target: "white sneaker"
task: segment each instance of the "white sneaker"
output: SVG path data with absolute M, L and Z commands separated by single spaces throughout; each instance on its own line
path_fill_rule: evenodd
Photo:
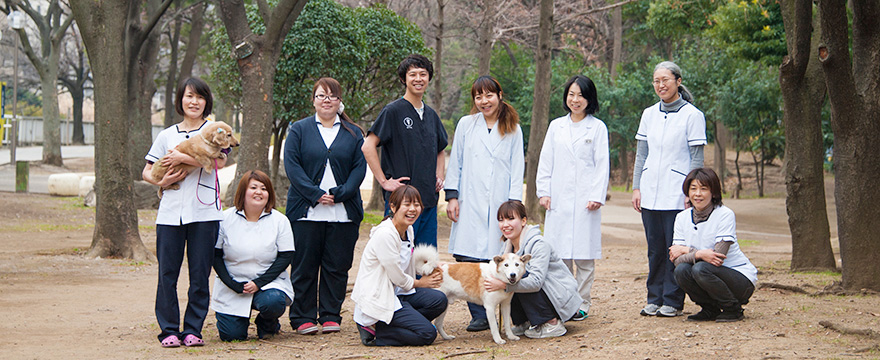
M 656 315 L 658 316 L 667 317 L 674 317 L 682 315 L 682 310 L 677 309 L 673 307 L 667 305 L 663 305 L 658 311 Z
M 649 303 L 641 310 L 640 314 L 643 316 L 656 316 L 658 311 L 661 307 L 655 304 L 651 304 Z
M 562 322 L 563 321 L 557 321 L 557 324 L 552 324 L 546 323 L 536 326 L 530 327 L 529 329 L 525 330 L 524 335 L 527 337 L 535 339 L 557 337 L 565 335 L 567 331 Z
M 527 321 L 519 325 L 514 325 L 511 330 L 512 330 L 513 334 L 517 336 L 521 336 L 525 334 L 526 330 L 528 330 L 531 326 L 530 322 L 528 321 Z

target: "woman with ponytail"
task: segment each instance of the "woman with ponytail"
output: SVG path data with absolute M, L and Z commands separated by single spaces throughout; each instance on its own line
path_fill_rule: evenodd
M 364 141 L 362 129 L 352 122 L 344 111 L 339 82 L 325 76 L 315 83 L 312 95 L 313 103 L 316 113 L 291 125 L 284 147 L 284 167 L 291 184 L 288 191 L 286 213 L 291 224 L 296 250 L 292 264 L 291 279 L 294 290 L 294 301 L 289 312 L 291 325 L 296 332 L 303 335 L 317 334 L 319 322 L 324 334 L 340 332 L 340 310 L 345 297 L 349 270 L 352 264 L 354 248 L 359 234 L 359 225 L 363 218 L 363 208 L 359 187 L 365 176 L 366 164 L 361 148 Z
M 688 206 L 686 197 L 681 192 L 682 184 L 690 170 L 703 167 L 703 146 L 707 143 L 704 114 L 692 104 L 693 96 L 682 83 L 682 71 L 674 62 L 664 61 L 655 66 L 652 85 L 660 101 L 644 110 L 636 136 L 638 142 L 633 174 L 633 187 L 632 204 L 635 210 L 641 213 L 648 246 L 649 272 L 647 280 L 647 305 L 640 311 L 641 315 L 672 317 L 681 315 L 685 293 L 676 283 L 674 277 L 674 265 L 669 259 L 668 250 L 672 244 L 674 223 L 677 214 Z
M 445 180 L 445 188 L 448 218 L 453 221 L 449 242 L 449 251 L 459 262 L 486 262 L 501 251 L 501 232 L 494 219 L 500 205 L 509 200 L 521 200 L 524 168 L 523 136 L 516 110 L 508 103 L 503 100 L 504 94 L 498 81 L 490 76 L 480 76 L 474 83 L 471 90 L 473 105 L 470 115 L 462 117 L 457 124 Z M 480 331 L 490 328 L 483 306 L 468 303 L 472 318 L 467 331 Z

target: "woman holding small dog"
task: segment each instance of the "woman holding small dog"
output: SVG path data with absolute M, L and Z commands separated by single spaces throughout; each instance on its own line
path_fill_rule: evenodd
M 217 240 L 220 221 L 222 217 L 219 204 L 219 194 L 213 174 L 204 177 L 202 170 L 189 172 L 179 169 L 169 171 L 160 179 L 152 179 L 151 174 L 153 165 L 161 159 L 162 165 L 169 167 L 183 163 L 198 167 L 202 167 L 194 158 L 175 150 L 176 146 L 190 137 L 198 136 L 208 122 L 205 118 L 211 113 L 213 101 L 210 89 L 205 82 L 197 78 L 188 78 L 179 86 L 176 96 L 176 112 L 183 116 L 183 121 L 160 132 L 145 158 L 147 162 L 142 174 L 145 181 L 164 188 L 176 183 L 180 184 L 179 190 L 166 189 L 162 196 L 156 218 L 156 251 L 158 262 L 158 280 L 155 310 L 161 332 L 158 337 L 163 347 L 179 347 L 182 343 L 187 346 L 204 346 L 201 332 L 208 310 L 210 300 L 209 279 L 215 244 Z M 189 280 L 188 300 L 181 333 L 177 289 L 177 283 L 184 256 L 187 257 Z M 217 162 L 217 169 L 222 168 L 226 161 L 225 152 Z
M 429 345 L 435 340 L 437 332 L 431 321 L 444 312 L 447 306 L 447 298 L 443 293 L 431 288 L 438 288 L 442 282 L 442 273 L 438 271 L 416 280 L 412 255 L 414 238 L 412 225 L 421 213 L 422 206 L 419 192 L 414 186 L 404 185 L 392 192 L 389 199 L 391 215 L 371 230 L 370 239 L 363 251 L 351 299 L 356 303 L 353 317 L 358 326 L 361 342 L 368 346 L 412 346 Z
M 284 215 L 275 209 L 275 192 L 269 177 L 262 171 L 255 170 L 244 173 L 234 196 L 234 206 L 224 211 L 215 248 L 213 266 L 217 276 L 214 283 L 211 307 L 216 312 L 218 334 L 222 341 L 246 340 L 251 310 L 260 311 L 254 322 L 260 339 L 273 336 L 280 330 L 279 318 L 291 303 L 294 294 L 290 280 L 285 270 L 290 265 L 294 252 L 294 241 L 290 223 Z
M 511 304 L 511 319 L 514 325 L 513 331 L 514 335 L 524 335 L 530 338 L 546 338 L 562 336 L 567 332 L 562 319 L 569 319 L 578 312 L 582 300 L 577 290 L 577 283 L 568 268 L 558 256 L 551 245 L 543 239 L 539 226 L 527 226 L 527 216 L 525 207 L 521 202 L 513 200 L 502 203 L 497 212 L 498 225 L 502 233 L 503 246 L 501 254 L 512 253 L 521 256 L 528 254 L 532 257 L 526 264 L 527 275 L 514 285 L 509 285 L 496 278 L 484 278 L 484 285 L 487 291 L 501 291 L 514 292 Z
M 361 148 L 364 141 L 362 129 L 352 122 L 345 113 L 341 97 L 341 87 L 335 79 L 324 77 L 315 82 L 312 95 L 315 114 L 291 125 L 284 146 L 284 166 L 291 185 L 288 190 L 286 214 L 292 227 L 297 250 L 292 265 L 291 276 L 295 297 L 289 311 L 290 325 L 300 335 L 312 335 L 318 333 L 320 323 L 323 334 L 340 332 L 341 307 L 345 298 L 349 270 L 352 264 L 355 245 L 359 235 L 359 226 L 363 218 L 363 209 L 360 189 L 367 167 Z
M 462 117 L 457 124 L 445 181 L 448 218 L 453 221 L 449 241 L 449 251 L 458 262 L 488 262 L 500 249 L 501 244 L 495 240 L 501 237 L 501 233 L 492 218 L 500 204 L 508 200 L 522 200 L 524 163 L 523 136 L 516 110 L 508 103 L 503 101 L 503 92 L 497 80 L 490 76 L 480 76 L 470 89 L 473 102 L 472 114 Z M 468 303 L 472 319 L 466 331 L 481 331 L 489 328 L 486 310 L 480 305 Z

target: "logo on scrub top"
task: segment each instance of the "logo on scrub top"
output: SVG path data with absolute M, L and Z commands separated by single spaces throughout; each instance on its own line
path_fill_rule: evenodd
M 403 119 L 403 123 L 406 127 L 406 129 L 413 129 L 413 121 L 410 117 L 406 117 Z

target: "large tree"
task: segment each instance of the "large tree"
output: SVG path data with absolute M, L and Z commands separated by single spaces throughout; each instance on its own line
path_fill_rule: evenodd
M 17 30 L 17 34 L 20 38 L 23 50 L 39 75 L 41 82 L 43 114 L 43 134 L 42 163 L 62 166 L 60 125 L 58 99 L 58 88 L 59 62 L 62 51 L 62 41 L 73 20 L 72 16 L 66 11 L 59 0 L 50 0 L 45 13 L 41 13 L 40 6 L 33 6 L 29 0 L 8 0 L 2 10 L 6 14 L 13 10 L 20 9 L 30 17 L 38 30 L 40 42 L 38 48 L 32 45 L 25 28 Z
M 876 257 L 880 252 L 880 243 L 875 232 L 880 224 L 880 184 L 872 181 L 880 175 L 880 162 L 875 158 L 880 152 L 880 143 L 874 137 L 880 130 L 880 65 L 880 15 L 880 4 L 875 0 L 823 0 L 818 2 L 822 43 L 819 47 L 819 58 L 825 77 L 831 108 L 831 123 L 834 134 L 835 196 L 837 206 L 838 230 L 844 287 L 851 290 L 866 289 L 880 290 L 880 266 L 877 266 Z M 803 11 L 801 16 L 807 16 L 809 12 Z M 851 24 L 848 14 L 849 9 L 851 14 Z
M 274 121 L 274 86 L 276 67 L 281 51 L 284 39 L 308 0 L 280 0 L 273 6 L 266 0 L 256 0 L 258 14 L 262 21 L 263 26 L 256 31 L 252 28 L 244 2 L 240 0 L 218 0 L 220 17 L 225 25 L 229 40 L 234 52 L 241 77 L 243 122 L 241 136 L 241 144 L 235 177 L 232 184 L 236 184 L 245 171 L 258 169 L 269 173 L 268 153 Z
M 544 217 L 536 195 L 536 180 L 538 160 L 549 122 L 550 85 L 551 79 L 550 67 L 551 56 L 553 24 L 553 0 L 541 0 L 540 4 L 537 49 L 535 56 L 536 65 L 534 87 L 534 98 L 528 146 L 526 178 L 527 182 L 527 189 L 525 197 L 525 204 L 534 221 L 542 222 Z
M 72 134 L 72 143 L 81 145 L 85 144 L 85 140 L 83 128 L 83 107 L 86 88 L 91 88 L 90 82 L 92 81 L 91 72 L 82 41 L 82 39 L 76 26 L 71 26 L 72 36 L 68 37 L 64 49 L 60 62 L 59 75 L 58 81 L 62 86 L 66 88 L 72 99 L 72 123 L 73 127 Z
M 814 7 L 811 1 L 785 0 L 781 4 L 788 52 L 779 69 L 779 81 L 784 102 L 783 117 L 786 138 L 785 159 L 786 206 L 792 240 L 792 255 L 791 268 L 795 271 L 836 269 L 836 264 L 830 242 L 830 233 L 825 200 L 823 159 L 824 150 L 821 125 L 822 108 L 826 93 L 825 78 L 819 63 L 818 55 L 821 27 L 813 13 Z
M 71 1 L 71 7 L 87 49 L 94 78 L 96 107 L 95 112 L 96 135 L 95 156 L 96 181 L 95 186 L 97 198 L 95 231 L 88 255 L 92 257 L 123 257 L 138 260 L 155 260 L 155 256 L 144 246 L 139 236 L 137 212 L 133 203 L 130 154 L 129 130 L 132 126 L 128 117 L 130 106 L 127 95 L 131 88 L 129 72 L 133 71 L 131 64 L 137 59 L 147 34 L 151 32 L 172 0 L 166 0 L 147 15 L 147 21 L 142 28 L 139 21 L 133 23 L 131 13 L 140 13 L 142 1 L 118 0 L 99 1 Z

